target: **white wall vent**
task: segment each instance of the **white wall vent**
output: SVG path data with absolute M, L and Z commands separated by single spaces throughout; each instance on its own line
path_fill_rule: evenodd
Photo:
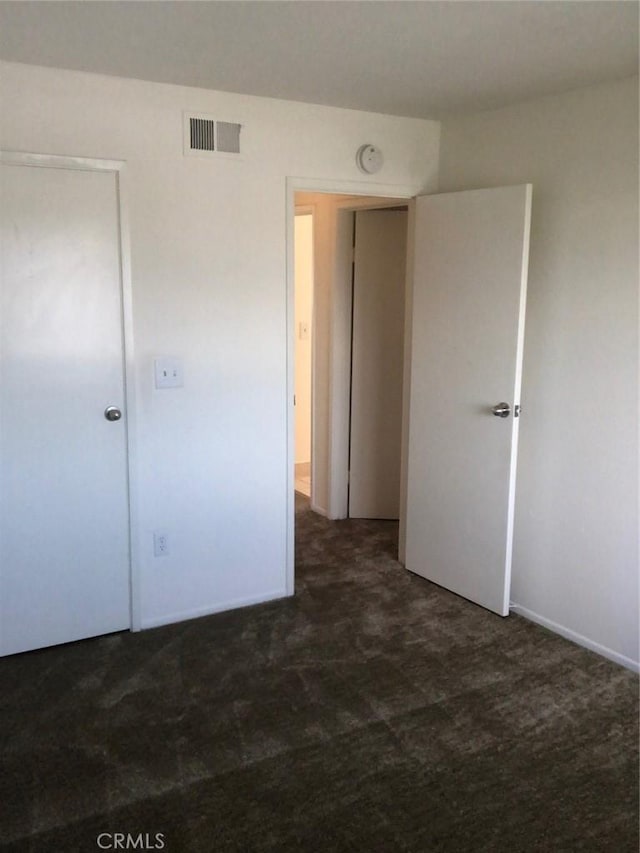
M 211 116 L 202 114 L 184 113 L 184 154 L 192 156 L 216 156 L 225 155 L 237 158 L 240 154 L 240 137 L 241 125 L 237 123 L 218 120 Z

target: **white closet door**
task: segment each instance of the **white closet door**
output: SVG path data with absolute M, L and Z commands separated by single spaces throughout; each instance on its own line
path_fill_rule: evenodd
M 129 544 L 118 193 L 115 172 L 1 164 L 0 228 L 2 241 L 0 388 L 0 531 L 2 546 L 0 585 L 0 653 L 8 654 L 124 629 L 130 627 Z M 122 419 L 108 421 L 104 411 L 111 405 L 122 412 Z
M 400 491 L 404 322 L 407 228 L 407 210 L 383 209 L 356 212 L 353 305 L 352 371 L 350 454 L 349 515 L 355 518 L 398 519 L 399 513 Z

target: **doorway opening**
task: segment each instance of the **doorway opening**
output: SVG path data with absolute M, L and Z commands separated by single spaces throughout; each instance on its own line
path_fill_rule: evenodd
M 294 198 L 294 253 L 295 289 L 293 317 L 295 454 L 294 461 L 294 491 L 309 498 L 311 509 L 333 520 L 352 517 L 399 519 L 400 509 L 403 397 L 406 254 L 408 222 L 407 199 L 399 197 L 361 196 L 323 192 L 296 192 Z
M 409 570 L 502 616 L 508 614 L 514 523 L 514 507 L 531 202 L 530 184 L 418 196 L 408 203 L 409 220 L 404 322 L 405 336 L 402 370 L 399 560 Z M 357 226 L 354 251 L 353 218 L 368 208 L 399 206 L 406 203 L 400 194 L 385 199 L 333 197 L 316 192 L 315 199 L 315 270 L 314 327 L 315 346 L 314 455 L 318 459 L 320 389 L 317 356 L 326 354 L 326 466 L 314 465 L 313 498 L 325 498 L 325 514 L 331 519 L 348 518 L 352 513 L 358 294 L 353 268 L 358 252 Z M 289 591 L 294 592 L 294 512 L 289 515 Z M 328 241 L 326 287 L 319 280 L 322 252 L 317 251 L 319 233 Z M 299 182 L 289 180 L 290 235 Z M 389 394 L 373 394 L 374 409 L 389 407 Z M 374 348 L 365 366 L 376 360 L 375 348 L 385 335 L 372 334 Z M 320 208 L 329 205 L 329 213 L 321 226 Z M 382 330 L 386 333 L 387 312 L 376 305 L 383 318 Z M 293 471 L 293 451 L 290 443 L 290 478 Z M 350 356 L 353 326 L 353 372 Z M 371 466 L 368 459 L 362 469 L 368 474 Z M 291 299 L 293 278 L 289 275 L 289 293 Z M 323 495 L 320 478 L 326 472 Z M 326 190 L 317 181 L 313 190 Z M 287 335 L 291 352 L 292 328 Z

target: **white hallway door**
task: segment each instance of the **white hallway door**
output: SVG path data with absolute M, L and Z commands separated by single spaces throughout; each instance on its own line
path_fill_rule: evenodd
M 418 197 L 416 203 L 406 527 L 406 568 L 499 614 L 508 615 L 518 429 L 525 311 L 531 201 L 531 185 Z
M 12 164 L 9 160 L 1 165 L 0 218 L 2 245 L 0 396 L 0 534 L 2 545 L 0 584 L 0 653 L 4 655 L 130 628 L 129 529 L 124 383 L 118 179 L 116 172 Z M 122 411 L 122 418 L 108 421 L 105 413 L 109 406 Z
M 355 215 L 355 237 L 353 303 L 349 502 L 349 518 L 395 519 L 399 518 L 401 456 L 403 363 L 407 229 L 407 209 L 358 210 Z

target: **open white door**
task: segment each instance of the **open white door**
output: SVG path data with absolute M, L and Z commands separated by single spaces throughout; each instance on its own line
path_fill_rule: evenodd
M 349 518 L 397 519 L 399 515 L 401 457 L 403 364 L 407 227 L 407 211 L 396 208 L 356 211 L 353 294 L 349 506 Z
M 503 616 L 508 614 L 511 564 L 516 465 L 531 203 L 531 185 L 418 197 L 416 201 L 406 525 L 406 568 Z M 500 403 L 508 403 L 509 413 L 497 414 Z

